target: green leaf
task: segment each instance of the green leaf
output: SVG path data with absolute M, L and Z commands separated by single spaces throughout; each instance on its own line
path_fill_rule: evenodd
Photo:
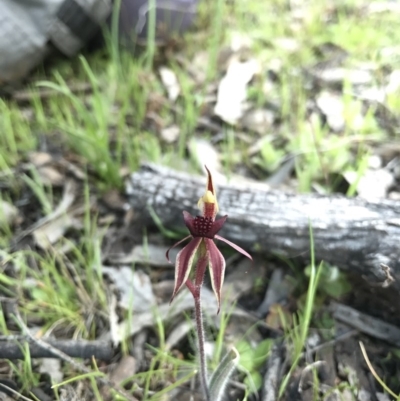
M 253 361 L 253 369 L 256 369 L 263 364 L 266 360 L 269 354 L 273 341 L 272 339 L 266 339 L 262 341 L 261 341 L 254 350 L 253 352 L 254 356 Z
M 240 355 L 240 365 L 244 370 L 251 371 L 254 369 L 254 350 L 251 346 L 247 341 L 241 341 L 236 344 L 236 348 Z
M 224 395 L 224 391 L 231 376 L 235 368 L 239 362 L 239 354 L 236 348 L 232 348 L 224 357 L 211 377 L 209 386 L 210 392 L 210 400 L 215 401 L 220 401 Z
M 263 381 L 262 376 L 259 371 L 254 371 L 249 374 L 249 375 L 245 377 L 244 382 L 246 386 L 252 393 L 255 392 L 260 389 Z

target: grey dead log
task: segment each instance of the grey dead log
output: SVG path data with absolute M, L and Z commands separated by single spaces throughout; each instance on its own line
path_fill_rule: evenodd
M 113 350 L 109 341 L 67 340 L 48 339 L 44 342 L 71 357 L 77 358 L 88 359 L 94 357 L 101 360 L 108 361 L 113 357 Z M 27 343 L 29 347 L 30 357 L 33 358 L 57 358 L 58 356 L 51 352 L 51 349 L 43 348 L 38 344 L 26 338 L 15 339 L 15 336 L 10 336 L 9 340 L 3 338 L 0 342 L 0 359 L 8 359 L 12 360 L 17 359 L 24 359 L 26 355 L 24 345 Z
M 248 183 L 244 184 L 217 185 L 217 193 L 221 216 L 227 214 L 229 219 L 219 234 L 251 251 L 258 250 L 281 255 L 287 258 L 310 260 L 310 223 L 312 227 L 316 260 L 322 260 L 339 268 L 356 272 L 375 282 L 382 282 L 387 278 L 380 266 L 381 262 L 391 267 L 395 281 L 394 285 L 400 291 L 400 202 L 388 200 L 367 201 L 363 199 L 334 195 L 324 196 L 316 194 L 301 195 L 272 190 L 266 185 Z M 145 165 L 129 177 L 126 188 L 135 216 L 144 224 L 153 224 L 149 211 L 150 206 L 166 228 L 183 227 L 182 209 L 197 215 L 196 203 L 198 199 L 204 192 L 205 178 L 196 177 L 166 168 L 152 165 Z

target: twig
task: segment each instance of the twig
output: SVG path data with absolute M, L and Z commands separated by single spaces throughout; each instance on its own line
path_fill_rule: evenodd
M 106 361 L 110 360 L 113 356 L 113 352 L 109 342 L 105 341 L 68 340 L 64 340 L 46 339 L 46 344 L 61 351 L 70 357 L 86 359 L 93 357 Z M 12 336 L 1 336 L 0 341 L 0 359 L 24 359 L 24 353 L 21 347 L 23 343 L 28 342 L 29 351 L 31 358 L 51 358 L 58 357 L 50 350 L 42 347 L 36 343 L 31 341 L 27 336 Z
M 19 311 L 15 304 L 15 308 L 14 312 L 16 319 L 24 333 L 35 343 L 40 347 L 48 351 L 58 358 L 70 364 L 77 370 L 84 373 L 89 374 L 93 373 L 93 371 L 82 364 L 76 361 L 72 358 L 63 352 L 55 348 L 46 342 L 33 336 L 28 328 L 23 321 Z M 113 383 L 107 378 L 103 377 L 98 377 L 94 376 L 95 380 L 101 384 L 107 386 L 111 388 L 120 395 L 131 401 L 138 401 L 136 398 L 129 394 L 124 390 L 120 388 Z
M 353 329 L 338 336 L 331 340 L 318 345 L 311 349 L 310 349 L 302 354 L 303 357 L 306 354 L 310 356 L 318 352 L 327 347 L 332 347 L 338 343 L 358 334 L 358 330 Z
M 366 363 L 372 374 L 381 386 L 396 400 L 398 400 L 399 396 L 400 395 L 396 394 L 389 388 L 387 386 L 384 382 L 379 376 L 373 367 L 370 361 L 365 349 L 364 344 L 360 341 L 359 343 L 361 350 L 362 353 Z
M 26 397 L 19 393 L 15 390 L 8 386 L 1 383 L 0 384 L 0 388 L 3 388 L 9 392 L 10 392 L 15 395 L 16 395 L 22 399 L 26 401 L 34 401 L 31 399 Z
M 47 88 L 41 88 L 36 91 L 32 91 L 20 90 L 13 93 L 12 96 L 13 99 L 18 102 L 24 102 L 31 101 L 34 96 L 39 96 L 40 99 L 46 99 L 62 95 L 59 91 L 53 89 Z M 87 82 L 79 82 L 73 83 L 68 86 L 69 90 L 73 93 L 86 93 L 92 91 L 93 88 L 91 84 Z
M 316 361 L 305 367 L 301 373 L 298 388 L 298 392 L 301 393 L 302 393 L 303 389 L 303 386 L 306 375 L 309 371 L 313 369 L 317 369 L 321 366 L 327 362 L 324 361 Z

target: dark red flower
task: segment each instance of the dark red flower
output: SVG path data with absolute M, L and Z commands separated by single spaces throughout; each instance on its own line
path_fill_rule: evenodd
M 185 283 L 194 296 L 199 296 L 200 289 L 203 281 L 205 263 L 198 263 L 198 269 L 196 273 L 196 278 L 193 284 L 189 277 L 195 257 L 197 256 L 200 262 L 208 262 L 212 286 L 218 302 L 219 308 L 221 300 L 221 291 L 224 279 L 225 271 L 225 259 L 214 242 L 214 238 L 220 240 L 226 243 L 247 257 L 252 260 L 252 257 L 244 250 L 240 247 L 217 234 L 223 226 L 228 216 L 227 215 L 217 220 L 215 218 L 218 212 L 218 205 L 216 197 L 216 192 L 213 183 L 211 174 L 206 166 L 208 176 L 206 190 L 205 194 L 199 200 L 198 205 L 203 215 L 194 217 L 189 212 L 183 211 L 184 222 L 191 234 L 178 242 L 169 249 L 166 255 L 169 261 L 169 250 L 190 238 L 191 240 L 178 254 L 176 259 L 175 276 L 175 284 L 171 302 Z

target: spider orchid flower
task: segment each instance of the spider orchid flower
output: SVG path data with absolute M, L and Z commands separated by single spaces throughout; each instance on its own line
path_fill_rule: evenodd
M 252 258 L 247 252 L 237 245 L 217 234 L 223 226 L 228 216 L 224 216 L 216 220 L 215 218 L 218 212 L 218 206 L 215 189 L 210 171 L 205 165 L 208 174 L 205 194 L 198 200 L 198 206 L 201 212 L 200 216 L 193 217 L 189 212 L 183 210 L 183 216 L 185 224 L 189 230 L 190 235 L 184 238 L 175 244 L 167 251 L 166 256 L 169 262 L 169 251 L 174 247 L 191 238 L 191 240 L 178 254 L 176 259 L 175 274 L 175 284 L 171 302 L 185 283 L 195 298 L 199 297 L 207 264 L 210 272 L 212 287 L 218 302 L 218 311 L 219 311 L 221 300 L 221 291 L 224 279 L 226 262 L 223 256 L 215 244 L 214 239 L 220 240 L 226 243 L 236 250 L 252 260 Z M 197 255 L 197 259 L 194 283 L 189 277 L 194 260 Z

